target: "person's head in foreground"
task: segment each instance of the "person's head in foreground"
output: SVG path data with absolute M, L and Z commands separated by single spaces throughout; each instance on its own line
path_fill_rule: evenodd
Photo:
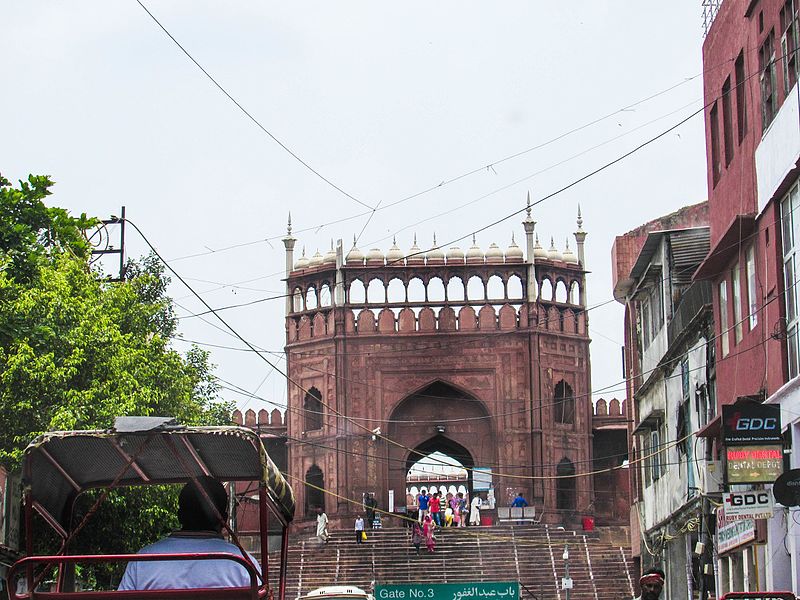
M 641 600 L 659 600 L 662 591 L 665 579 L 665 575 L 663 570 L 656 568 L 651 568 L 646 570 L 640 579 L 641 595 Z
M 209 531 L 220 533 L 227 515 L 228 498 L 224 486 L 211 476 L 201 476 L 186 483 L 179 495 L 177 516 L 183 531 Z

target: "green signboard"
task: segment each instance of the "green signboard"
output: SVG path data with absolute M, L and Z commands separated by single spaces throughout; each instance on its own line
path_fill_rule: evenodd
M 520 587 L 518 582 L 466 582 L 462 583 L 430 584 L 416 583 L 389 585 L 376 585 L 374 593 L 376 600 L 514 600 L 519 600 Z

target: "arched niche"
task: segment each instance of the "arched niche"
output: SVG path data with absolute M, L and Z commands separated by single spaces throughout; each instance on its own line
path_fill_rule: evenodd
M 442 279 L 438 277 L 434 277 L 429 280 L 427 288 L 428 292 L 428 302 L 444 302 L 445 298 L 445 288 Z
M 393 303 L 401 303 L 406 301 L 406 288 L 403 282 L 399 278 L 394 278 L 389 281 L 387 288 L 387 294 L 388 302 Z
M 555 293 L 555 299 L 557 302 L 566 303 L 568 299 L 568 295 L 566 285 L 563 280 L 559 279 L 556 284 Z
M 507 295 L 510 300 L 520 299 L 524 299 L 524 291 L 522 281 L 520 277 L 516 275 L 511 275 L 508 280 L 507 285 Z
M 571 386 L 562 379 L 555 386 L 554 390 L 553 409 L 554 419 L 555 423 L 570 424 L 574 423 L 575 413 L 575 400 Z
M 458 277 L 451 277 L 448 281 L 446 290 L 448 302 L 461 302 L 465 300 L 465 290 L 463 281 Z
M 559 510 L 575 510 L 576 506 L 576 490 L 575 467 L 572 461 L 566 457 L 563 457 L 556 467 L 556 473 L 557 477 L 556 484 L 556 508 Z
M 398 315 L 398 331 L 404 333 L 408 333 L 416 331 L 416 317 L 413 310 L 409 308 L 403 308 Z
M 324 509 L 325 486 L 324 485 L 324 475 L 321 469 L 315 463 L 307 471 L 305 477 L 305 513 L 306 517 L 310 517 L 315 516 L 318 508 Z
M 540 299 L 543 301 L 553 301 L 553 287 L 551 282 L 548 278 L 544 278 L 541 283 L 539 290 L 540 294 Z
M 378 331 L 381 333 L 395 333 L 395 315 L 389 308 L 385 308 L 378 314 Z
M 357 328 L 359 334 L 365 334 L 374 333 L 376 328 L 375 315 L 370 309 L 364 309 L 357 314 Z
M 366 289 L 363 282 L 357 278 L 350 285 L 348 295 L 348 302 L 352 304 L 364 304 L 366 301 Z
M 497 329 L 497 316 L 494 307 L 491 305 L 487 304 L 480 308 L 478 315 L 479 328 L 483 331 L 493 331 Z
M 472 468 L 476 465 L 496 463 L 498 450 L 491 418 L 484 403 L 465 390 L 441 379 L 435 379 L 405 396 L 391 408 L 387 426 L 387 436 L 399 443 L 388 447 L 389 487 L 395 489 L 428 488 L 425 482 L 407 479 L 408 471 L 422 458 L 438 452 L 451 458 L 467 468 L 468 483 L 465 487 L 468 494 L 471 490 Z M 449 422 L 447 415 L 454 415 L 470 423 L 468 428 Z M 444 482 L 436 482 L 436 486 L 444 486 Z
M 438 317 L 438 329 L 441 331 L 455 331 L 457 327 L 456 315 L 453 309 L 449 306 L 445 306 L 440 311 Z
M 318 308 L 318 303 L 316 289 L 312 286 L 307 289 L 306 294 L 305 302 L 306 310 L 313 310 Z
M 324 283 L 320 288 L 319 299 L 319 305 L 322 307 L 330 307 L 332 304 L 332 296 L 330 287 L 328 283 Z
M 382 304 L 386 302 L 386 290 L 383 281 L 377 278 L 373 278 L 369 283 L 367 290 L 367 302 L 370 304 Z
M 408 302 L 417 303 L 422 303 L 426 301 L 426 292 L 424 283 L 420 278 L 416 277 L 410 280 L 408 284 L 407 291 Z
M 492 275 L 489 279 L 486 286 L 486 293 L 489 300 L 504 300 L 506 293 L 503 281 L 498 275 Z
M 458 313 L 458 329 L 462 331 L 473 331 L 477 329 L 477 318 L 475 310 L 470 306 L 463 306 Z
M 580 284 L 576 281 L 572 281 L 570 285 L 568 297 L 568 303 L 575 305 L 579 304 L 580 300 Z
M 293 312 L 302 312 L 304 309 L 304 302 L 303 293 L 300 287 L 295 287 L 293 294 Z
M 303 409 L 304 431 L 312 431 L 321 429 L 323 422 L 323 416 L 322 393 L 315 387 L 311 387 L 305 394 Z
M 467 283 L 466 293 L 468 301 L 480 301 L 485 300 L 485 290 L 483 281 L 479 276 L 475 275 L 470 277 Z

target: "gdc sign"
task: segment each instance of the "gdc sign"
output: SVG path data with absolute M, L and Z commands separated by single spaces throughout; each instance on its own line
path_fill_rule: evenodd
M 758 491 L 732 492 L 723 494 L 723 499 L 725 511 L 725 517 L 729 519 L 734 518 L 768 518 L 772 516 L 774 507 L 772 496 L 769 491 L 763 490 Z
M 772 443 L 782 443 L 780 409 L 776 406 L 752 403 L 740 404 L 723 406 L 723 426 L 724 442 L 726 446 Z

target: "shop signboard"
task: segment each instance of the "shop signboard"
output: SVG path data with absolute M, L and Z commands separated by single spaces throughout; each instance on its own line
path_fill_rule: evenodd
M 488 467 L 474 467 L 473 472 L 473 478 L 472 487 L 473 491 L 489 491 L 492 487 L 492 469 Z
M 728 484 L 772 483 L 783 473 L 783 456 L 782 445 L 751 445 L 726 447 L 726 479 Z
M 755 403 L 740 403 L 722 406 L 723 413 L 722 417 L 724 442 L 725 446 L 778 443 L 782 443 L 780 408 L 778 406 Z
M 755 519 L 730 519 L 726 518 L 726 512 L 724 507 L 720 507 L 717 512 L 717 552 L 721 555 L 747 543 L 754 542 L 757 535 Z
M 480 600 L 484 599 L 493 600 L 519 600 L 520 594 L 520 586 L 518 581 L 511 582 L 472 582 L 437 584 L 414 583 L 387 585 L 380 584 L 375 586 L 374 596 L 376 600 Z
M 740 519 L 744 518 L 759 519 L 769 518 L 773 516 L 774 505 L 771 493 L 766 490 L 754 490 L 752 491 L 723 493 L 723 503 L 725 510 L 725 515 L 726 519 Z

